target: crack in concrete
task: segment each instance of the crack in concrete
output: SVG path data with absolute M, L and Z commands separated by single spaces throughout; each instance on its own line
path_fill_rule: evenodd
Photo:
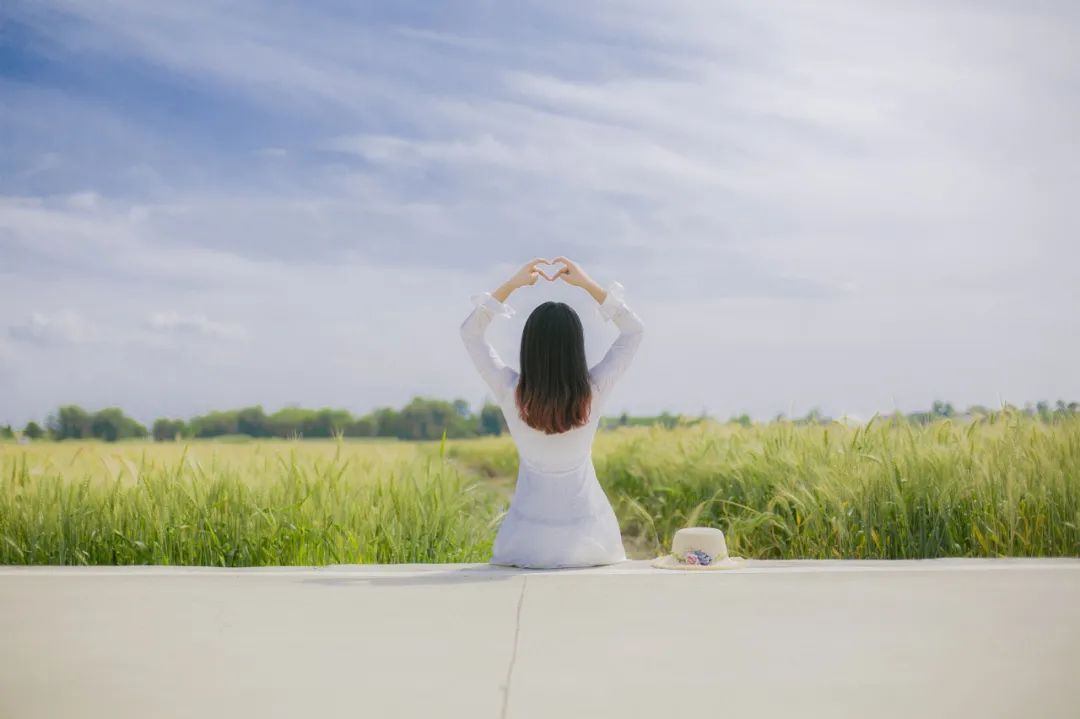
M 500 717 L 506 719 L 507 715 L 512 675 L 517 656 L 518 644 L 521 622 L 521 612 L 525 594 L 527 581 L 528 577 L 522 577 L 522 586 L 518 601 L 513 646 L 511 657 L 507 672 L 506 679 L 503 685 L 503 702 Z

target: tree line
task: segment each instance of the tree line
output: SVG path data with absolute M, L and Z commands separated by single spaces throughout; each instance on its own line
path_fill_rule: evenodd
M 65 405 L 49 416 L 43 427 L 32 420 L 21 433 L 29 439 L 97 439 L 107 441 L 151 437 L 158 441 L 165 441 L 241 435 L 257 438 L 391 437 L 406 440 L 439 439 L 445 434 L 449 439 L 501 434 L 508 429 L 498 405 L 486 402 L 478 412 L 473 412 L 465 400 L 447 401 L 415 396 L 404 408 L 382 407 L 359 417 L 346 410 L 333 408 L 309 409 L 290 406 L 269 414 L 260 406 L 212 412 L 187 419 L 175 418 L 159 418 L 148 428 L 116 407 L 89 411 L 77 405 Z M 0 438 L 12 438 L 15 433 L 11 426 L 0 427 Z
M 958 411 L 951 402 L 935 400 L 929 410 L 904 413 L 897 412 L 889 417 L 894 419 L 898 418 L 914 424 L 925 425 L 942 419 L 975 420 L 989 417 L 998 412 L 1012 412 L 1024 414 L 1048 423 L 1058 419 L 1080 414 L 1080 403 L 1061 400 L 1052 405 L 1047 401 L 1028 403 L 1022 408 L 1006 403 L 996 410 L 982 405 L 971 405 L 966 410 Z M 783 414 L 777 415 L 773 421 L 789 421 L 797 425 L 829 424 L 834 420 L 817 409 L 813 409 L 803 416 L 790 419 Z M 749 426 L 753 424 L 752 418 L 746 413 L 730 418 L 729 423 Z
M 213 412 L 187 419 L 159 418 L 148 428 L 115 407 L 90 412 L 76 405 L 65 405 L 49 416 L 43 426 L 31 420 L 20 433 L 29 440 L 97 439 L 110 442 L 151 437 L 158 442 L 240 435 L 256 438 L 287 438 L 380 437 L 407 440 L 434 440 L 442 437 L 459 438 L 500 435 L 508 431 L 501 407 L 488 401 L 475 413 L 464 399 L 449 401 L 415 396 L 404 408 L 382 407 L 360 417 L 344 409 L 308 409 L 288 407 L 269 414 L 260 406 Z M 625 413 L 600 419 L 599 428 L 604 430 L 627 426 L 663 426 L 668 428 L 703 421 L 707 416 L 691 417 L 666 412 L 653 416 L 631 416 Z M 911 423 L 924 424 L 944 418 L 975 419 L 991 415 L 995 410 L 977 404 L 960 413 L 949 402 L 935 401 L 928 411 L 899 415 Z M 1002 409 L 1021 412 L 1048 422 L 1062 417 L 1080 414 L 1080 403 L 1059 401 L 1053 405 L 1045 401 L 1027 405 L 1022 409 L 1006 404 Z M 790 420 L 779 414 L 774 421 L 791 421 L 797 424 L 827 424 L 833 420 L 815 409 L 801 417 Z M 754 422 L 748 414 L 731 417 L 730 423 L 748 426 Z M 0 425 L 0 439 L 13 439 L 16 435 L 15 428 Z

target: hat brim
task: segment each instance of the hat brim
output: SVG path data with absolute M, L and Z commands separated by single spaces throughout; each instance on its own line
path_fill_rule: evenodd
M 667 554 L 656 558 L 651 562 L 651 566 L 664 569 L 689 570 L 693 571 L 716 570 L 739 568 L 745 566 L 745 559 L 741 557 L 728 557 L 722 560 L 718 560 L 706 565 L 681 563 L 676 560 L 675 556 L 671 554 Z

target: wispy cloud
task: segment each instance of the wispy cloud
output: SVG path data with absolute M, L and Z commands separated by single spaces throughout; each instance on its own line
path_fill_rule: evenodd
M 7 333 L 9 338 L 15 341 L 41 346 L 77 344 L 93 341 L 97 336 L 94 326 L 77 313 L 69 309 L 64 309 L 53 313 L 35 312 L 24 322 L 9 326 Z
M 217 322 L 200 315 L 185 315 L 175 312 L 155 312 L 146 317 L 145 326 L 150 329 L 159 332 L 174 334 L 203 337 L 222 340 L 237 340 L 247 338 L 247 331 L 239 325 Z

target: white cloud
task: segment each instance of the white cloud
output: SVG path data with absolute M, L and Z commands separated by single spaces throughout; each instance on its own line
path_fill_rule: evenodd
M 94 326 L 69 308 L 51 313 L 41 312 L 33 312 L 28 320 L 8 327 L 8 336 L 11 340 L 42 346 L 73 344 L 82 344 L 93 340 L 98 336 Z
M 192 335 L 221 340 L 235 340 L 247 338 L 248 333 L 244 328 L 238 325 L 213 321 L 201 315 L 185 315 L 174 312 L 153 312 L 146 318 L 145 326 L 155 331 L 185 335 Z
M 68 199 L 68 204 L 73 208 L 80 210 L 92 211 L 98 208 L 101 198 L 97 193 L 90 191 L 85 191 L 71 194 Z

